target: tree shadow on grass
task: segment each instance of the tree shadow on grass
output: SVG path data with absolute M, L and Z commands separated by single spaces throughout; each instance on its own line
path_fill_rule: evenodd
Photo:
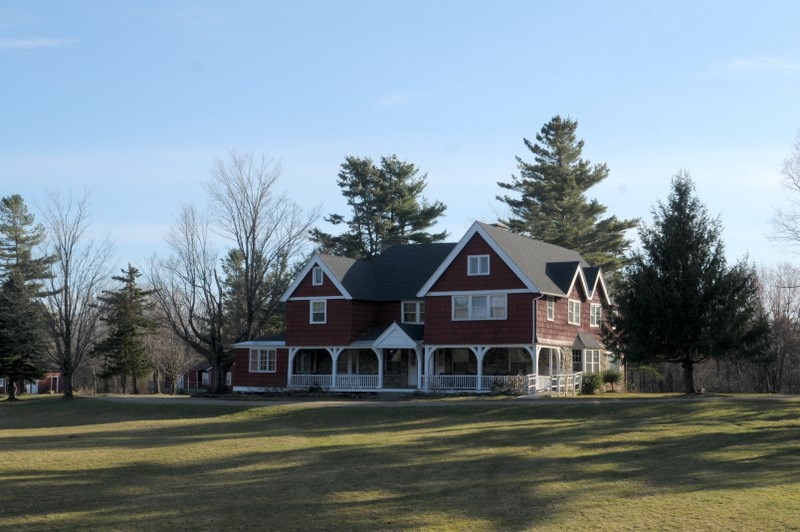
M 0 515 L 7 522 L 75 528 L 222 528 L 321 529 L 342 528 L 362 530 L 451 526 L 455 528 L 514 529 L 552 525 L 554 519 L 616 482 L 634 478 L 636 482 L 610 496 L 641 495 L 641 485 L 655 493 L 767 487 L 795 482 L 800 472 L 800 432 L 795 422 L 799 406 L 777 406 L 772 410 L 762 404 L 737 403 L 720 408 L 686 405 L 520 406 L 468 405 L 444 408 L 279 407 L 239 411 L 212 422 L 197 418 L 185 425 L 96 431 L 84 438 L 0 440 L 0 449 L 10 449 L 21 442 L 42 453 L 119 453 L 121 458 L 86 468 L 37 466 L 3 469 L 0 482 L 7 494 Z M 180 419 L 180 412 L 157 420 Z M 152 412 L 139 412 L 150 420 Z

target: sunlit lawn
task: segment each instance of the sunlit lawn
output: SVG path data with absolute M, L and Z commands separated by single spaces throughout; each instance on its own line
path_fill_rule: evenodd
M 472 402 L 462 401 L 439 405 L 409 403 L 267 406 L 237 402 L 209 405 L 183 400 L 168 404 L 130 404 L 87 398 L 67 402 L 56 398 L 39 398 L 16 403 L 0 402 L 0 527 L 12 529 L 278 529 L 580 529 L 774 530 L 800 527 L 800 402 L 793 400 L 630 401 L 583 403 L 569 400 Z

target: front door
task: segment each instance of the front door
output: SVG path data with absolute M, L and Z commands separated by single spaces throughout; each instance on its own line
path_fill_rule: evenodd
M 407 385 L 412 388 L 416 388 L 418 383 L 417 378 L 417 356 L 415 351 L 411 350 L 407 350 L 408 368 L 407 374 L 408 376 L 408 380 Z

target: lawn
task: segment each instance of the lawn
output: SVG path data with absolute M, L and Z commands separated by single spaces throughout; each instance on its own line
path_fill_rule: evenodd
M 119 403 L 90 397 L 66 402 L 57 398 L 38 398 L 14 403 L 0 402 L 0 528 L 9 529 L 340 529 L 604 529 L 625 530 L 658 529 L 715 530 L 800 529 L 800 402 L 796 400 L 600 401 L 585 403 L 573 400 L 424 403 L 419 402 L 329 405 L 312 403 L 268 407 L 246 402 L 207 404 L 181 399 L 168 404 Z

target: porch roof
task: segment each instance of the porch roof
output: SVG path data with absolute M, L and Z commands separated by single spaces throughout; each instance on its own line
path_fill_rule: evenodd
M 424 325 L 419 325 L 400 323 L 395 323 L 377 326 L 370 329 L 351 344 L 351 347 L 358 348 L 370 348 L 383 336 L 392 328 L 400 329 L 409 339 L 418 344 L 422 342 L 424 333 Z
M 573 347 L 577 349 L 603 349 L 603 347 L 594 337 L 594 336 L 588 333 L 580 332 L 576 337 Z

